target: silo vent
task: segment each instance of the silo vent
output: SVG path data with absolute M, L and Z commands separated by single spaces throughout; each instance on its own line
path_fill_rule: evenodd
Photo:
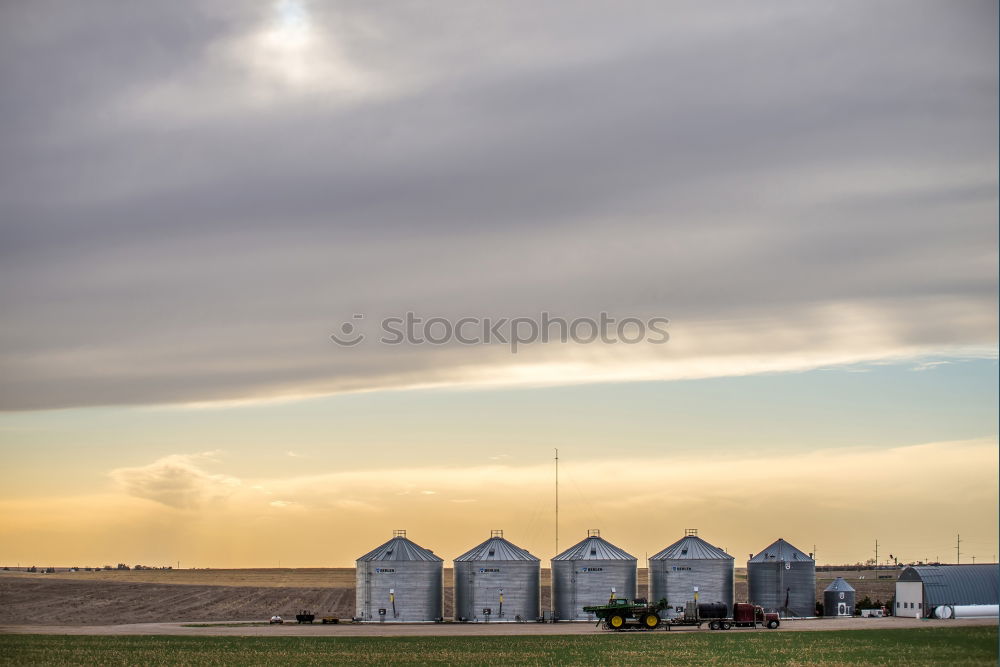
M 404 529 L 398 529 L 393 531 L 393 537 L 406 537 L 406 530 Z
M 491 530 L 491 538 L 498 538 L 496 537 L 502 538 L 503 536 L 503 531 L 504 530 L 501 529 L 497 530 Z
M 588 537 L 600 537 L 600 530 L 598 529 L 588 529 L 587 534 Z
M 495 554 L 495 550 L 491 548 L 490 550 L 489 548 L 488 555 L 490 556 L 494 556 Z
M 697 536 L 698 534 L 698 529 L 696 528 L 687 528 L 689 529 L 685 529 L 685 537 L 690 536 Z

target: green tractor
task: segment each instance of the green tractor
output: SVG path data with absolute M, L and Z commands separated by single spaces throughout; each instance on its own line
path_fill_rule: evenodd
M 660 626 L 661 622 L 660 612 L 668 607 L 667 600 L 662 600 L 651 605 L 645 600 L 638 599 L 633 601 L 625 599 L 612 599 L 607 604 L 583 607 L 583 611 L 595 614 L 599 623 L 603 622 L 604 629 L 617 630 L 634 629 L 653 630 Z

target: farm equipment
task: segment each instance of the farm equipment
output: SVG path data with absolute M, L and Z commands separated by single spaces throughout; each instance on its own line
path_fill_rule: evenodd
M 649 630 L 656 629 L 662 622 L 660 614 L 667 606 L 662 602 L 650 605 L 644 600 L 635 600 L 631 602 L 626 599 L 621 598 L 609 600 L 608 604 L 584 607 L 583 611 L 595 614 L 605 629 L 617 630 L 632 629 L 640 629 Z
M 624 599 L 615 599 L 604 605 L 584 607 L 584 611 L 595 614 L 605 629 L 620 631 L 633 629 L 652 630 L 662 626 L 667 630 L 677 627 L 690 626 L 699 628 L 706 623 L 710 630 L 728 630 L 732 628 L 763 627 L 774 629 L 780 625 L 778 614 L 765 612 L 761 606 L 744 603 L 734 604 L 732 616 L 728 615 L 727 605 L 715 603 L 702 604 L 692 601 L 686 602 L 682 616 L 663 619 L 660 614 L 670 607 L 664 599 L 651 605 L 644 600 L 629 601 Z
M 298 624 L 307 623 L 311 624 L 315 620 L 315 616 L 312 612 L 306 611 L 301 611 L 296 614 L 296 620 Z

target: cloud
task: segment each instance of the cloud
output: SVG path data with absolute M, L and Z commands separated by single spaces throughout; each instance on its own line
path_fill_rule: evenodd
M 0 30 L 0 75 L 6 84 L 0 124 L 0 285 L 6 326 L 0 336 L 0 409 L 21 410 L 91 405 L 240 401 L 419 386 L 625 381 L 785 371 L 843 363 L 996 349 L 996 8 L 992 3 L 838 4 L 837 10 L 799 3 L 641 4 L 624 13 L 596 5 L 526 13 L 507 5 L 413 9 L 365 4 L 309 7 L 308 28 L 297 34 L 300 9 L 262 10 L 205 2 L 196 10 L 165 5 L 124 13 L 109 5 L 68 12 L 43 3 L 4 7 Z M 671 318 L 671 343 L 656 349 L 536 345 L 515 356 L 493 346 L 335 348 L 327 336 L 355 312 L 372 322 L 411 310 L 430 316 L 623 316 Z
M 840 481 L 843 493 L 836 497 L 814 496 L 816 480 L 831 470 L 891 470 L 904 467 L 918 478 L 937 478 L 941 484 L 957 483 L 972 468 L 988 470 L 989 462 L 996 458 L 996 440 L 989 438 L 968 440 L 917 444 L 889 448 L 866 446 L 766 453 L 754 452 L 712 458 L 694 450 L 669 457 L 560 460 L 560 473 L 571 482 L 567 492 L 574 499 L 563 508 L 570 513 L 586 513 L 594 503 L 609 512 L 632 511 L 671 498 L 683 505 L 733 503 L 765 504 L 789 500 L 799 494 L 810 495 L 813 507 L 841 508 L 868 487 L 867 475 L 850 476 Z M 376 509 L 413 516 L 441 507 L 446 503 L 473 503 L 488 497 L 505 498 L 512 511 L 521 511 L 541 499 L 548 503 L 553 481 L 551 462 L 531 465 L 498 464 L 456 467 L 431 465 L 415 468 L 322 473 L 254 480 L 254 489 L 263 488 L 286 504 L 293 502 L 306 508 Z M 608 499 L 602 491 L 608 480 L 629 479 L 630 491 Z M 880 481 L 882 491 L 908 497 L 909 479 Z M 256 496 L 236 488 L 231 496 L 234 503 L 252 505 Z M 706 488 L 705 479 L 725 481 Z M 747 500 L 757 490 L 767 489 L 763 495 Z M 415 491 L 419 484 L 435 488 Z M 988 494 L 988 488 L 974 492 Z
M 154 501 L 178 509 L 197 509 L 208 503 L 231 496 L 241 485 L 240 479 L 222 474 L 210 474 L 201 468 L 200 464 L 216 461 L 215 452 L 207 452 L 199 454 L 172 455 L 161 458 L 145 466 L 113 469 L 109 475 L 123 492 L 129 495 Z
M 944 360 L 929 360 L 927 361 L 923 361 L 914 366 L 911 370 L 916 371 L 923 371 L 932 370 L 940 366 L 950 364 L 951 362 Z
M 352 512 L 363 512 L 367 513 L 381 511 L 376 505 L 362 501 L 350 499 L 342 499 L 334 502 L 333 504 L 336 509 Z

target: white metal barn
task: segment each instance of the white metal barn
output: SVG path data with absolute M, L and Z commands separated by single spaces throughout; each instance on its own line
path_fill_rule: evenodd
M 936 608 L 997 605 L 1000 598 L 1000 567 L 996 564 L 970 564 L 964 565 L 912 566 L 905 568 L 896 583 L 895 601 L 893 612 L 896 616 L 922 618 L 931 616 Z

